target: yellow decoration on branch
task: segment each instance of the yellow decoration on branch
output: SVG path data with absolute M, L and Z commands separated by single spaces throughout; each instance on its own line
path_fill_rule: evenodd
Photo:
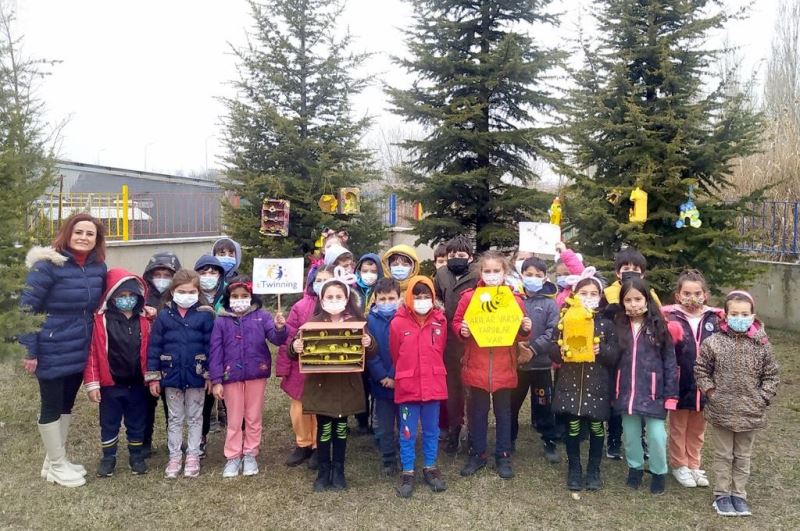
M 555 196 L 548 212 L 550 219 L 550 224 L 556 225 L 560 226 L 562 217 L 562 208 L 560 204 L 560 198 Z
M 333 195 L 329 194 L 325 194 L 320 197 L 318 202 L 318 206 L 323 212 L 332 214 L 337 212 L 338 202 L 337 198 Z
M 632 223 L 645 223 L 647 220 L 647 206 L 648 194 L 637 186 L 630 194 L 630 199 L 634 206 L 629 211 L 629 221 Z
M 594 346 L 599 343 L 599 337 L 594 337 L 594 316 L 593 312 L 584 307 L 578 298 L 572 296 L 566 299 L 567 306 L 562 310 L 558 328 L 562 332 L 558 341 L 561 351 L 563 361 L 568 363 L 589 362 L 595 362 Z

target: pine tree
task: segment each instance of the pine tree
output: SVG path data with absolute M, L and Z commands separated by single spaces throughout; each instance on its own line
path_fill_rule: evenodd
M 551 198 L 531 187 L 540 177 L 531 166 L 537 161 L 558 161 L 552 142 L 553 131 L 541 118 L 557 108 L 557 101 L 547 83 L 547 78 L 563 57 L 560 52 L 537 45 L 526 31 L 535 24 L 555 24 L 555 19 L 544 11 L 550 0 L 411 0 L 415 11 L 414 25 L 408 32 L 409 59 L 397 59 L 397 63 L 417 78 L 410 89 L 391 88 L 388 92 L 397 114 L 424 127 L 428 136 L 418 141 L 407 141 L 403 145 L 412 152 L 412 163 L 399 170 L 403 199 L 421 202 L 426 217 L 414 224 L 418 242 L 438 243 L 460 233 L 474 235 L 479 252 L 492 246 L 511 247 L 517 243 L 517 221 L 544 219 Z
M 361 215 L 344 216 L 323 213 L 316 204 L 323 193 L 336 194 L 340 187 L 358 186 L 375 177 L 369 152 L 360 146 L 360 141 L 370 123 L 368 118 L 353 118 L 350 98 L 362 90 L 366 82 L 353 74 L 367 56 L 350 51 L 352 38 L 348 33 L 339 39 L 335 35 L 337 18 L 343 6 L 339 0 L 270 0 L 263 5 L 250 1 L 254 27 L 246 47 L 235 50 L 240 76 L 234 83 L 237 97 L 224 99 L 229 114 L 224 118 L 227 172 L 221 186 L 240 197 L 242 204 L 237 208 L 224 204 L 224 218 L 227 232 L 244 246 L 245 269 L 249 270 L 252 258 L 304 255 L 314 251 L 314 243 L 323 227 L 349 230 L 353 253 L 376 249 L 386 234 L 375 204 L 362 200 Z M 288 199 L 291 203 L 289 236 L 285 238 L 263 236 L 259 233 L 261 204 L 264 198 Z
M 606 0 L 598 2 L 596 14 L 601 37 L 595 45 L 584 44 L 585 65 L 575 76 L 577 87 L 570 99 L 568 113 L 575 166 L 574 179 L 564 210 L 568 223 L 577 230 L 576 246 L 598 267 L 611 269 L 614 253 L 627 244 L 638 248 L 648 260 L 649 278 L 663 294 L 673 291 L 675 276 L 688 266 L 702 270 L 713 288 L 739 285 L 752 277 L 753 269 L 735 250 L 739 237 L 734 221 L 750 197 L 729 204 L 722 200 L 735 159 L 756 150 L 761 129 L 760 116 L 750 110 L 744 94 L 731 88 L 730 75 L 714 83 L 714 66 L 722 50 L 709 50 L 710 32 L 725 25 L 728 15 L 716 9 L 719 3 L 711 0 Z M 647 222 L 629 223 L 629 201 L 614 204 L 607 195 L 617 193 L 626 199 L 637 185 L 649 195 Z M 694 186 L 702 227 L 676 229 L 680 205 L 686 201 L 690 186 Z
M 24 262 L 26 253 L 32 242 L 27 223 L 32 217 L 34 203 L 52 181 L 53 168 L 42 118 L 42 104 L 32 94 L 35 84 L 43 75 L 48 62 L 29 59 L 21 55 L 21 42 L 12 35 L 13 13 L 0 1 L 0 178 L 3 188 L 0 198 L 0 358 L 12 355 L 21 356 L 24 350 L 15 340 L 21 334 L 35 331 L 40 324 L 41 318 L 23 312 L 19 305 L 19 296 L 23 288 L 27 269 Z

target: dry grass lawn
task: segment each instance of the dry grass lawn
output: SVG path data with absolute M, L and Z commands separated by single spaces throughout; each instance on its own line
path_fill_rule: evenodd
M 457 475 L 464 457 L 440 459 L 450 490 L 436 495 L 420 486 L 410 501 L 395 497 L 393 481 L 381 477 L 378 457 L 367 437 L 351 437 L 346 470 L 350 486 L 346 492 L 315 494 L 311 488 L 314 474 L 306 468 L 287 469 L 282 463 L 293 445 L 287 401 L 274 378 L 269 383 L 266 402 L 264 442 L 260 459 L 261 473 L 256 477 L 222 481 L 222 433 L 212 434 L 209 456 L 198 479 L 165 480 L 162 474 L 166 459 L 162 417 L 157 428 L 158 453 L 150 460 L 151 472 L 143 477 L 133 477 L 127 467 L 126 452 L 122 449 L 115 477 L 100 480 L 90 476 L 85 488 L 69 489 L 47 484 L 38 477 L 43 452 L 35 424 L 39 395 L 34 381 L 9 361 L 0 366 L 0 529 L 185 529 L 189 528 L 326 529 L 520 529 L 800 529 L 800 362 L 796 357 L 799 335 L 776 331 L 772 335 L 781 368 L 782 385 L 771 411 L 771 427 L 757 441 L 749 490 L 754 517 L 723 520 L 712 512 L 710 489 L 682 489 L 670 476 L 667 495 L 654 499 L 646 489 L 633 493 L 624 487 L 625 463 L 604 461 L 604 490 L 572 499 L 564 487 L 566 463 L 547 465 L 532 429 L 522 429 L 514 462 L 516 479 L 501 481 L 490 467 L 468 480 Z M 71 457 L 93 472 L 99 455 L 97 408 L 79 395 L 69 448 Z M 707 464 L 711 454 L 709 444 L 704 451 Z

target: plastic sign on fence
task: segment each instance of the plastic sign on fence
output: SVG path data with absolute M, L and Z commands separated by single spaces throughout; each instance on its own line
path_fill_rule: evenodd
M 557 253 L 555 247 L 557 243 L 561 241 L 561 230 L 560 226 L 548 223 L 526 222 L 519 222 L 519 250 L 545 256 L 553 256 Z
M 476 288 L 465 313 L 464 318 L 472 335 L 480 347 L 501 347 L 513 345 L 520 328 L 524 315 L 508 285 L 498 287 L 482 287 Z
M 305 287 L 304 282 L 304 258 L 275 259 L 267 258 L 255 258 L 253 269 L 253 293 L 258 294 L 279 294 L 302 293 Z

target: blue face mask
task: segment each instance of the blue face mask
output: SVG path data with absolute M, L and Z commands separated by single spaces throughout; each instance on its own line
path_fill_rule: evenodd
M 235 267 L 236 263 L 236 258 L 227 256 L 218 256 L 217 258 L 224 270 L 226 274 L 230 272 Z
M 545 281 L 545 278 L 523 276 L 522 279 L 525 289 L 530 292 L 537 292 L 542 289 Z
M 752 315 L 750 316 L 728 316 L 727 321 L 728 325 L 733 331 L 741 333 L 747 332 L 754 322 L 754 316 Z
M 383 317 L 392 318 L 396 312 L 398 306 L 398 302 L 390 302 L 388 303 L 376 303 L 374 307 L 376 312 Z
M 559 288 L 564 289 L 568 288 L 567 280 L 567 276 L 557 276 L 556 278 L 556 282 Z
M 315 282 L 312 284 L 312 288 L 317 297 L 320 297 L 320 294 L 324 281 L 319 281 L 321 282 Z
M 136 306 L 138 301 L 138 297 L 132 295 L 130 296 L 119 296 L 114 298 L 114 306 L 121 311 L 132 311 Z
M 390 266 L 390 270 L 393 279 L 400 281 L 405 280 L 408 278 L 411 271 L 411 266 L 398 265 L 394 266 Z

